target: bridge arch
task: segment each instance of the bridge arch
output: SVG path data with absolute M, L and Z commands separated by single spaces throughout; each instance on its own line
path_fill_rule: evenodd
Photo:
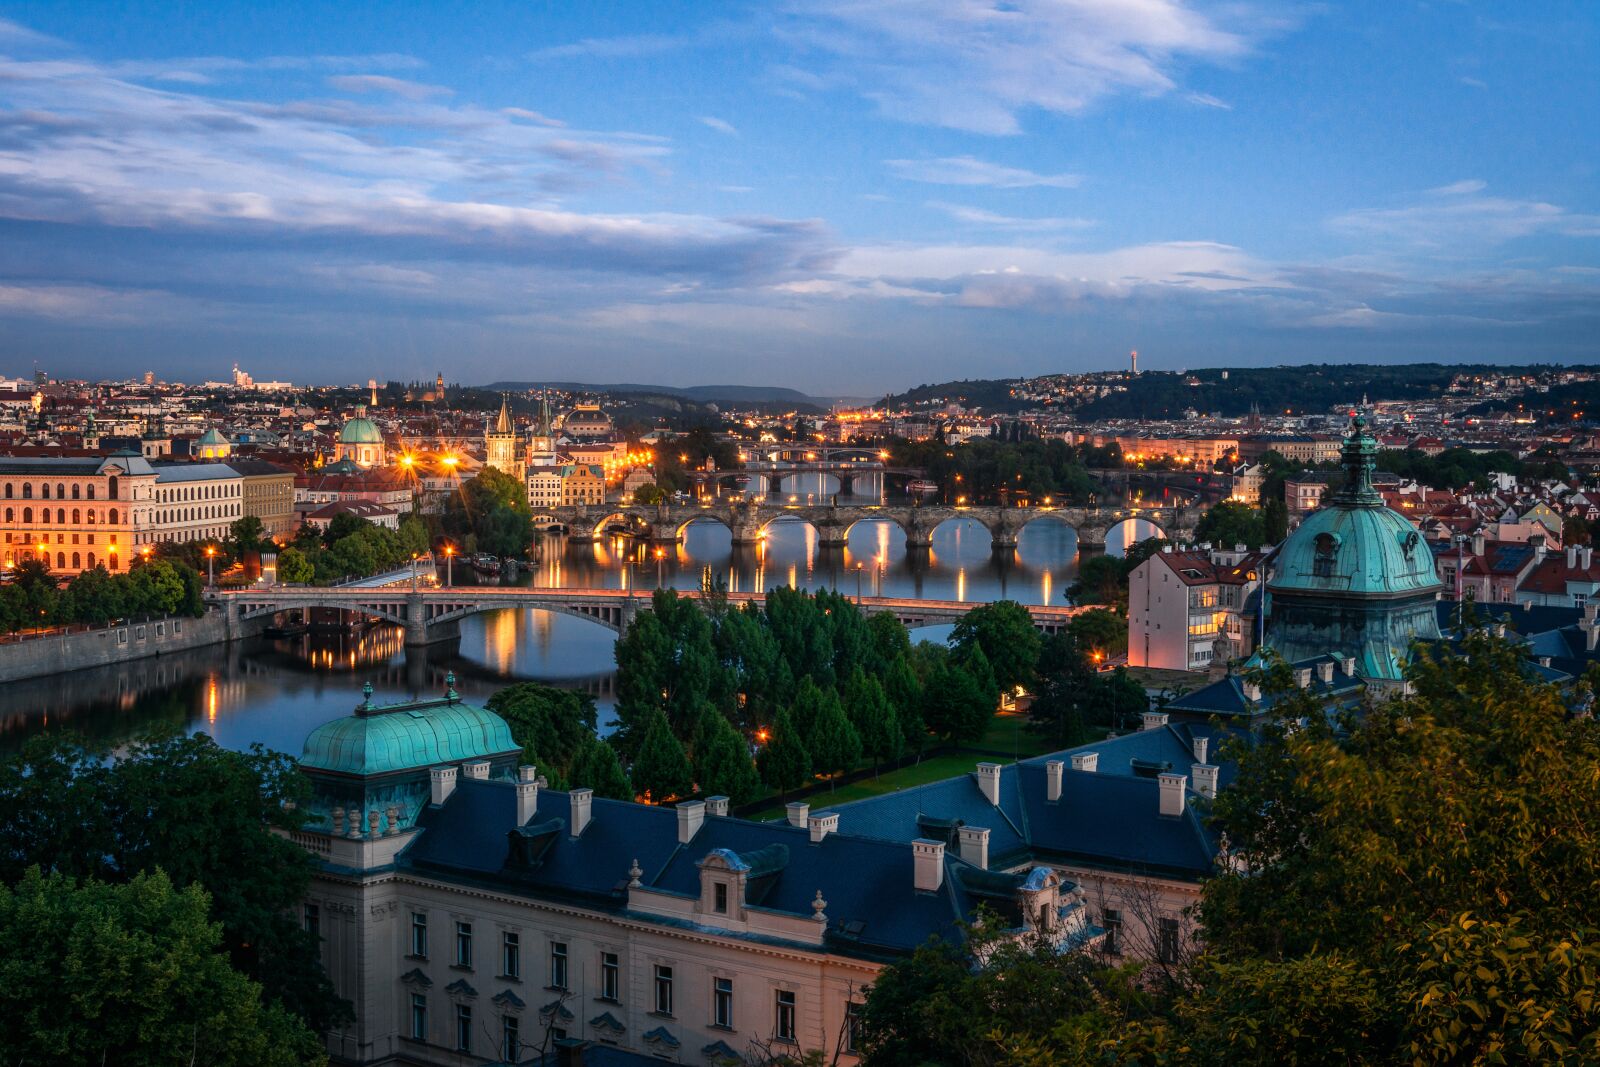
M 1173 539 L 1162 526 L 1151 518 L 1141 515 L 1127 517 L 1112 523 L 1106 527 L 1103 543 L 1107 552 L 1116 555 L 1121 555 L 1136 542 L 1152 537 L 1157 537 L 1167 540 Z

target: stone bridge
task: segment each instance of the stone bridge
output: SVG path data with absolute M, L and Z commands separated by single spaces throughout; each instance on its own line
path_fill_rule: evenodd
M 881 477 L 887 483 L 903 486 L 926 476 L 921 468 L 887 466 L 875 459 L 868 461 L 836 460 L 795 462 L 790 464 L 767 462 L 747 462 L 743 467 L 712 471 L 690 471 L 685 474 L 695 486 L 702 487 L 747 480 L 751 491 L 759 495 L 781 495 L 781 487 L 788 478 L 825 473 L 837 479 L 840 495 L 847 497 L 854 495 L 856 480 L 862 478 Z
M 649 597 L 632 591 L 601 589 L 539 589 L 498 587 L 416 588 L 400 585 L 381 588 L 278 586 L 215 593 L 211 600 L 226 608 L 229 635 L 243 635 L 248 623 L 289 611 L 308 611 L 313 608 L 334 608 L 354 612 L 405 627 L 405 645 L 415 647 L 458 637 L 458 621 L 472 614 L 509 608 L 537 609 L 584 618 L 624 634 L 637 612 L 649 608 Z M 909 627 L 953 623 L 978 604 L 962 601 L 933 601 L 908 598 L 858 597 L 856 601 L 864 612 L 889 612 Z M 1085 608 L 1066 606 L 1027 606 L 1036 628 L 1048 635 L 1063 628 Z M 764 593 L 729 593 L 726 600 L 735 605 L 766 599 Z M 678 595 L 703 602 L 700 592 L 680 590 Z
M 600 540 L 610 526 L 619 524 L 655 543 L 681 543 L 686 526 L 693 521 L 718 521 L 731 531 L 733 545 L 754 545 L 763 539 L 770 524 L 784 519 L 808 522 L 817 530 L 820 547 L 845 547 L 851 527 L 862 521 L 890 521 L 904 532 L 908 550 L 931 548 L 934 531 L 947 520 L 970 519 L 986 527 L 995 550 L 1015 549 L 1021 529 L 1035 521 L 1064 522 L 1075 530 L 1081 547 L 1103 550 L 1109 530 L 1123 522 L 1139 518 L 1154 524 L 1165 536 L 1178 541 L 1190 538 L 1204 509 L 1196 507 L 1000 507 L 996 506 L 780 504 L 756 500 L 740 500 L 720 504 L 678 505 L 581 505 L 540 509 L 534 514 L 537 522 L 562 524 L 574 539 Z

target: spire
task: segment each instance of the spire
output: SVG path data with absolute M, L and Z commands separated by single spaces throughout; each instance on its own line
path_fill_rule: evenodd
M 1345 506 L 1381 506 L 1384 502 L 1373 484 L 1373 473 L 1375 468 L 1378 443 L 1366 427 L 1366 420 L 1352 411 L 1352 419 L 1341 452 L 1341 463 L 1345 476 L 1345 483 L 1334 496 L 1334 503 Z
M 542 437 L 549 437 L 551 433 L 551 422 L 548 399 L 548 388 L 541 390 L 541 397 L 538 430 L 538 435 Z
M 508 394 L 503 393 L 501 406 L 496 420 L 494 432 L 500 435 L 510 435 L 514 433 L 514 422 L 509 407 L 509 399 Z

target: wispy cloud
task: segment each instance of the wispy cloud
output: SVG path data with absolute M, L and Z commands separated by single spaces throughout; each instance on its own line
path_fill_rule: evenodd
M 959 156 L 928 159 L 891 159 L 884 162 L 896 175 L 904 179 L 933 184 L 968 186 L 985 186 L 1010 189 L 1038 187 L 1073 188 L 1081 184 L 1082 176 L 1071 173 L 1043 174 L 1021 168 L 1010 167 L 981 160 L 971 156 Z
M 959 221 L 993 229 L 1023 232 L 1076 231 L 1091 229 L 1096 225 L 1094 220 L 1075 217 L 1014 217 L 975 207 L 939 201 L 929 201 L 927 206 L 940 211 Z
M 419 101 L 430 97 L 453 95 L 453 90 L 443 86 L 425 84 L 385 75 L 362 74 L 358 75 L 337 75 L 326 78 L 329 86 L 340 91 L 359 94 L 372 93 L 388 93 L 408 100 Z
M 731 136 L 738 136 L 739 131 L 728 121 L 714 116 L 700 116 L 698 121 L 712 130 Z
M 657 55 L 691 45 L 695 39 L 689 35 L 640 34 L 601 38 L 585 38 L 566 44 L 547 46 L 528 53 L 527 59 L 537 62 L 584 57 L 605 59 L 614 58 L 635 58 Z
M 1015 134 L 1021 129 L 1020 112 L 1031 109 L 1072 115 L 1113 93 L 1159 95 L 1178 89 L 1178 71 L 1187 64 L 1231 64 L 1249 53 L 1259 37 L 1284 30 L 1287 24 L 1264 11 L 1235 5 L 1204 12 L 1180 0 L 1010 0 L 1001 4 L 968 0 L 791 0 L 780 32 L 820 57 L 825 66 L 847 73 L 885 114 L 898 119 L 991 134 Z
M 510 117 L 532 122 L 544 126 L 555 128 L 563 128 L 568 124 L 562 120 L 548 116 L 533 110 L 517 107 L 506 107 L 501 109 L 501 113 Z
M 1586 238 L 1600 237 L 1600 215 L 1577 212 L 1547 202 L 1486 195 L 1487 183 L 1472 178 L 1432 189 L 1404 207 L 1356 209 L 1331 219 L 1329 225 L 1338 232 L 1376 242 L 1430 252 L 1463 252 L 1492 246 L 1516 239 L 1538 235 Z

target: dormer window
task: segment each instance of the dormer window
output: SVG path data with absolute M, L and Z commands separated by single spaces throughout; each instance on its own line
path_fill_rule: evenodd
M 727 884 L 723 882 L 716 882 L 713 888 L 713 911 L 718 914 L 726 914 L 728 909 L 728 901 Z
M 1313 576 L 1323 578 L 1332 577 L 1334 573 L 1334 564 L 1337 547 L 1337 539 L 1331 534 L 1325 532 L 1317 535 L 1314 541 L 1315 553 L 1313 564 Z

